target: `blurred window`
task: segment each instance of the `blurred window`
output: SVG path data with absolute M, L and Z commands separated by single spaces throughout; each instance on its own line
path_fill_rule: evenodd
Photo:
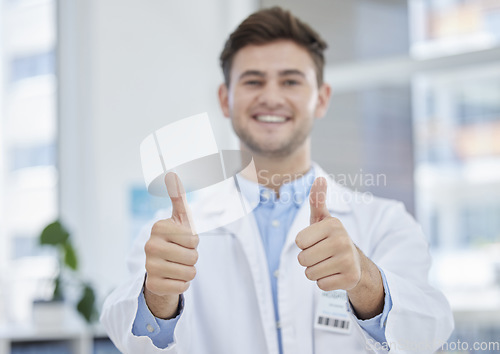
M 2 85 L 0 91 L 0 185 L 0 305 L 1 318 L 11 323 L 29 320 L 32 300 L 40 296 L 39 281 L 52 277 L 56 271 L 54 254 L 38 246 L 38 237 L 43 227 L 57 217 L 57 183 L 56 152 L 57 138 L 55 60 L 56 37 L 55 0 L 0 0 L 0 56 Z M 16 294 L 24 294 L 15 301 L 6 300 L 16 298 Z
M 416 161 L 415 170 L 415 195 L 417 216 L 429 238 L 435 262 L 431 275 L 433 280 L 446 294 L 455 313 L 457 329 L 451 340 L 473 341 L 478 339 L 467 333 L 467 314 L 473 313 L 477 326 L 483 326 L 482 335 L 487 331 L 499 332 L 500 328 L 488 324 L 490 314 L 500 310 L 500 105 L 500 65 L 493 63 L 418 75 L 414 81 L 414 141 Z
M 491 48 L 500 44 L 500 0 L 410 0 L 411 12 L 413 44 L 411 50 L 414 56 L 423 58 Z
M 27 56 L 16 57 L 11 60 L 10 71 L 10 78 L 11 82 L 13 82 L 24 79 L 40 75 L 50 75 L 54 73 L 54 54 L 53 50 L 49 50 L 51 51 L 31 55 Z
M 460 340 L 466 342 L 498 340 L 500 331 L 497 319 L 500 307 L 500 64 L 483 53 L 492 52 L 500 45 L 500 0 L 410 0 L 410 12 L 412 40 L 411 55 L 418 60 L 437 59 L 443 69 L 416 73 L 413 82 L 413 109 L 416 215 L 429 239 L 434 261 L 431 276 L 433 283 L 443 290 L 454 311 L 456 328 L 449 342 Z M 456 65 L 455 59 L 460 53 L 476 52 L 467 65 Z

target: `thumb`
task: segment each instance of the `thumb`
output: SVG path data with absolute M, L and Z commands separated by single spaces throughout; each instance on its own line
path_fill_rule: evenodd
M 186 193 L 184 188 L 177 174 L 173 172 L 168 172 L 165 177 L 165 184 L 170 198 L 172 203 L 172 219 L 181 224 L 188 227 L 192 228 L 193 224 L 191 219 L 191 215 L 189 207 L 186 200 Z
M 318 222 L 331 215 L 329 212 L 326 205 L 327 183 L 325 177 L 319 177 L 315 179 L 315 180 L 311 188 L 309 197 L 311 213 L 310 216 L 310 224 Z

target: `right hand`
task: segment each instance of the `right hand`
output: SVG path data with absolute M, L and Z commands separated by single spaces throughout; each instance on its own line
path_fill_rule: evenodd
M 200 240 L 193 227 L 189 207 L 186 201 L 185 191 L 179 178 L 175 173 L 168 173 L 165 177 L 165 182 L 172 204 L 172 214 L 171 218 L 159 221 L 154 224 L 151 231 L 151 235 L 145 246 L 147 276 L 146 277 L 144 293 L 147 305 L 155 317 L 168 319 L 176 316 L 179 299 L 179 295 L 185 292 L 196 275 L 195 265 L 198 258 L 197 246 Z

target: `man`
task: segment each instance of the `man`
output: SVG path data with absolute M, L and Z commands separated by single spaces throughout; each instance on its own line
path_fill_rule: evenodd
M 252 214 L 205 235 L 195 235 L 181 182 L 174 173 L 165 177 L 173 208 L 146 227 L 132 256 L 133 277 L 131 281 L 115 290 L 105 302 L 102 320 L 111 338 L 120 350 L 129 353 L 293 353 L 360 353 L 370 351 L 413 352 L 432 352 L 447 339 L 453 327 L 450 309 L 444 297 L 427 283 L 427 275 L 430 263 L 426 242 L 418 226 L 399 203 L 375 198 L 366 202 L 357 194 L 336 184 L 310 158 L 310 133 L 314 120 L 326 114 L 331 88 L 323 81 L 324 51 L 326 44 L 310 27 L 279 7 L 252 13 L 230 36 L 221 55 L 221 62 L 226 82 L 219 87 L 219 100 L 224 115 L 230 119 L 244 151 L 250 152 L 254 158 L 261 194 L 259 204 Z M 241 189 L 243 194 L 254 181 L 242 181 Z M 204 218 L 218 217 L 208 211 Z

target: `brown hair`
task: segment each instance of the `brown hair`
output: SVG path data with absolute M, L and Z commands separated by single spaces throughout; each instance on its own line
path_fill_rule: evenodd
M 288 39 L 305 48 L 311 56 L 315 65 L 317 77 L 318 85 L 323 84 L 323 79 L 324 57 L 323 53 L 327 46 L 326 42 L 307 24 L 303 22 L 288 11 L 278 7 L 266 8 L 252 14 L 245 19 L 229 37 L 220 56 L 220 64 L 222 68 L 226 85 L 229 86 L 232 63 L 234 57 L 237 52 L 244 47 L 251 44 L 256 45 L 261 45 L 282 39 Z

